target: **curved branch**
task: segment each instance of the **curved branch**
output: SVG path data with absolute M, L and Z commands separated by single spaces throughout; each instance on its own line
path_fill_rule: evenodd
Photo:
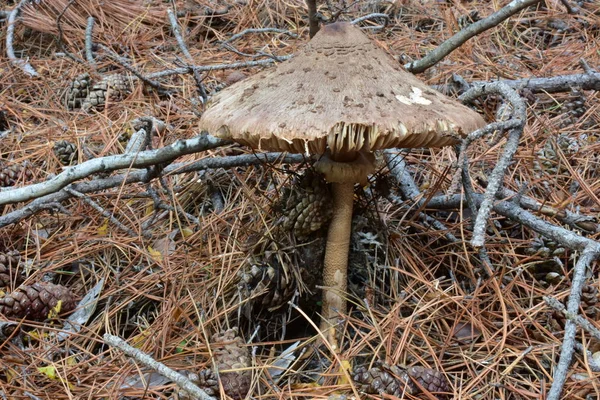
M 455 50 L 468 40 L 478 34 L 496 26 L 501 22 L 525 8 L 541 1 L 542 0 L 514 0 L 503 8 L 487 17 L 468 26 L 457 33 L 430 52 L 422 59 L 413 61 L 404 65 L 404 68 L 413 73 L 419 73 L 424 71 L 434 65 L 446 56 Z

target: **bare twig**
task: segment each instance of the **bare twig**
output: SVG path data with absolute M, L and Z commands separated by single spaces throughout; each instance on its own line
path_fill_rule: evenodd
M 600 73 L 591 69 L 583 74 L 562 75 L 545 78 L 528 78 L 513 80 L 485 81 L 474 81 L 468 86 L 475 86 L 486 85 L 492 83 L 501 83 L 515 90 L 527 89 L 534 93 L 546 93 L 569 92 L 573 87 L 577 87 L 583 90 L 600 90 Z M 445 85 L 434 85 L 433 88 L 445 92 Z M 468 89 L 459 88 L 458 93 L 461 94 Z
M 8 24 L 6 34 L 6 47 L 7 55 L 12 64 L 20 68 L 28 75 L 32 77 L 36 77 L 40 74 L 30 65 L 28 61 L 21 59 L 17 58 L 14 52 L 13 43 L 14 34 L 15 28 L 17 21 L 18 16 L 20 15 L 21 9 L 29 0 L 21 0 L 17 6 L 10 12 L 8 19 Z
M 407 165 L 403 157 L 394 150 L 386 149 L 384 154 L 388 167 L 393 176 L 395 176 L 397 182 L 400 187 L 400 192 L 405 199 L 416 203 L 419 208 L 424 204 L 418 187 L 407 169 Z M 448 228 L 438 220 L 420 211 L 419 216 L 422 220 L 436 229 L 442 231 L 448 231 Z M 446 232 L 445 236 L 448 241 L 454 243 L 459 241 L 452 233 Z M 390 199 L 397 204 L 402 204 L 402 200 L 396 199 L 394 195 L 390 195 Z
M 0 205 L 34 199 L 57 191 L 73 182 L 99 172 L 108 172 L 125 168 L 141 168 L 157 164 L 170 162 L 183 155 L 198 152 L 225 145 L 227 141 L 205 134 L 201 134 L 191 139 L 185 140 L 179 140 L 168 146 L 155 150 L 150 150 L 132 154 L 124 154 L 93 159 L 78 165 L 70 167 L 60 174 L 47 181 L 19 188 L 0 191 Z
M 592 68 L 591 67 L 584 58 L 579 59 L 579 63 L 582 68 L 586 73 L 587 74 L 593 74 L 597 72 Z
M 594 326 L 585 318 L 579 315 L 570 313 L 561 302 L 554 298 L 548 296 L 544 296 L 543 298 L 547 305 L 551 307 L 557 311 L 561 313 L 569 320 L 580 326 L 582 328 L 595 338 L 600 341 L 600 330 Z
M 79 198 L 89 205 L 97 211 L 106 218 L 110 220 L 113 224 L 123 231 L 127 233 L 130 237 L 134 237 L 138 236 L 134 231 L 127 227 L 114 217 L 110 212 L 106 210 L 98 204 L 85 195 L 72 189 L 68 187 L 64 189 L 69 193 L 75 197 Z M 151 237 L 151 235 L 143 235 L 147 237 Z
M 563 342 L 559 361 L 554 371 L 553 382 L 549 392 L 546 398 L 548 400 L 559 400 L 564 386 L 574 350 L 576 330 L 577 324 L 568 318 L 565 325 Z M 593 261 L 600 257 L 600 245 L 594 242 L 594 244 L 586 247 L 582 252 L 575 266 L 572 281 L 572 285 L 567 306 L 567 312 L 576 317 L 579 308 L 581 296 L 581 292 L 585 282 L 586 269 L 590 266 Z
M 591 352 L 584 347 L 581 343 L 577 342 L 575 344 L 575 349 L 582 353 L 587 360 L 588 364 L 590 368 L 593 372 L 600 372 L 600 364 L 596 361 Z
M 137 77 L 145 83 L 154 88 L 158 90 L 166 90 L 159 82 L 155 81 L 150 77 L 145 76 L 141 73 L 134 67 L 124 58 L 115 53 L 113 50 L 101 44 L 98 44 L 98 47 L 102 48 L 107 53 L 108 57 L 120 64 L 123 67 L 134 74 Z
M 97 68 L 97 64 L 93 54 L 93 30 L 95 22 L 94 17 L 90 16 L 87 20 L 85 35 L 85 49 L 86 59 L 88 63 L 91 67 L 95 69 Z
M 238 166 L 279 163 L 291 164 L 305 162 L 306 158 L 299 154 L 264 153 L 218 158 L 209 158 L 198 161 L 191 164 L 183 163 L 171 164 L 162 171 L 163 175 L 174 175 L 184 173 L 217 168 L 230 168 Z M 134 170 L 126 173 L 101 179 L 71 184 L 70 187 L 81 193 L 87 193 L 96 192 L 138 182 L 148 182 L 150 174 L 147 170 Z M 6 214 L 0 217 L 0 228 L 20 221 L 46 208 L 48 203 L 55 203 L 64 201 L 73 196 L 63 189 L 36 199 L 22 208 Z
M 491 211 L 493 201 L 496 194 L 502 183 L 505 172 L 513 157 L 516 152 L 526 119 L 526 108 L 524 102 L 515 91 L 500 83 L 481 86 L 475 86 L 461 97 L 462 101 L 469 102 L 480 96 L 488 94 L 500 94 L 507 100 L 512 108 L 512 120 L 518 122 L 518 125 L 510 130 L 508 136 L 508 140 L 505 146 L 504 151 L 490 175 L 484 198 L 476 217 L 471 244 L 476 247 L 481 247 L 484 243 L 485 230 L 487 225 L 487 220 Z M 481 136 L 480 132 L 475 131 L 462 141 L 460 154 L 463 159 L 463 172 L 468 173 L 468 160 L 465 152 L 472 141 Z
M 163 364 L 155 360 L 149 355 L 136 348 L 133 347 L 128 344 L 122 339 L 117 336 L 107 334 L 103 334 L 104 341 L 111 346 L 117 348 L 127 355 L 143 365 L 156 371 L 160 374 L 168 378 L 177 384 L 180 388 L 196 398 L 196 399 L 207 400 L 215 400 L 215 398 L 210 396 L 203 390 L 197 386 L 185 376 L 179 373 Z
M 582 250 L 589 246 L 595 246 L 600 245 L 596 241 L 582 236 L 574 232 L 556 225 L 549 223 L 520 207 L 512 201 L 498 201 L 493 206 L 493 210 L 498 214 L 511 219 L 558 243 L 562 246 L 575 250 Z M 462 195 L 456 194 L 454 195 L 446 195 L 433 197 L 427 202 L 426 207 L 432 209 L 456 209 L 461 207 L 465 203 L 465 199 Z M 483 201 L 483 194 L 474 194 L 473 198 L 477 206 Z
M 367 27 L 364 29 L 374 29 L 372 30 L 381 29 L 385 29 L 385 28 L 389 22 L 389 16 L 388 14 L 378 13 L 373 13 L 355 19 L 351 21 L 351 24 L 358 24 L 358 23 L 373 19 L 381 19 L 383 20 L 383 24 L 377 26 Z
M 185 56 L 189 60 L 187 61 L 193 62 L 193 59 L 189 51 L 181 34 L 181 30 L 178 23 L 176 15 L 173 13 L 172 9 L 168 8 L 167 11 L 168 16 L 174 36 L 175 36 L 178 43 L 180 49 Z
M 245 35 L 255 33 L 277 33 L 284 34 L 293 38 L 298 38 L 298 35 L 288 30 L 276 28 L 268 27 L 263 28 L 250 28 L 243 30 L 243 31 L 233 35 L 228 39 L 221 43 L 230 43 L 236 40 Z
M 434 65 L 446 56 L 458 48 L 469 39 L 478 34 L 496 26 L 503 21 L 523 9 L 539 2 L 541 0 L 514 0 L 498 11 L 485 18 L 466 27 L 444 42 L 421 59 L 413 61 L 404 65 L 407 70 L 413 73 L 419 73 L 424 71 Z
M 226 64 L 219 64 L 207 66 L 193 66 L 168 70 L 152 73 L 147 75 L 147 78 L 152 79 L 172 75 L 184 74 L 189 73 L 189 67 L 196 71 L 202 72 L 218 70 L 236 69 L 267 65 L 275 63 L 277 61 L 269 57 L 269 59 L 260 60 L 256 60 Z M 278 56 L 279 61 L 283 61 L 292 57 L 290 54 L 285 56 Z

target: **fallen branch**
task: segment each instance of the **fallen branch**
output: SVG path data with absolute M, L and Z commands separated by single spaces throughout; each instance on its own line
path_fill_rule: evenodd
M 534 93 L 548 93 L 569 92 L 574 86 L 583 90 L 600 90 L 600 73 L 594 71 L 590 71 L 582 74 L 561 75 L 553 77 L 541 78 L 536 77 L 513 80 L 483 81 L 475 81 L 470 83 L 468 88 L 459 88 L 457 91 L 449 90 L 448 85 L 434 85 L 433 88 L 447 94 L 452 91 L 458 94 L 462 94 L 472 86 L 482 86 L 494 83 L 501 83 L 515 90 L 527 89 Z
M 12 64 L 20 68 L 28 75 L 32 77 L 36 77 L 40 75 L 28 62 L 22 59 L 17 58 L 14 52 L 13 44 L 14 32 L 18 17 L 21 11 L 21 8 L 30 0 L 21 0 L 17 6 L 10 12 L 8 19 L 8 23 L 6 35 L 6 47 L 7 55 Z
M 597 328 L 589 321 L 583 317 L 569 312 L 562 303 L 555 298 L 547 296 L 544 296 L 543 298 L 547 305 L 564 315 L 566 319 L 571 321 L 578 325 L 596 339 L 600 341 L 600 330 Z
M 93 54 L 93 30 L 95 22 L 94 17 L 90 16 L 87 20 L 85 35 L 85 49 L 86 59 L 88 63 L 93 69 L 97 69 L 97 64 Z
M 180 49 L 185 56 L 189 61 L 194 61 L 189 51 L 181 34 L 181 30 L 178 23 L 177 18 L 170 7 L 167 11 L 168 16 L 171 26 L 174 35 L 178 43 Z
M 537 3 L 542 0 L 514 0 L 498 11 L 481 20 L 469 25 L 441 44 L 421 59 L 413 61 L 404 65 L 405 69 L 416 74 L 424 71 L 434 65 L 446 56 L 458 48 L 469 39 L 478 34 L 496 26 L 503 21 L 525 8 Z
M 163 176 L 179 174 L 217 168 L 231 168 L 239 166 L 280 163 L 292 164 L 306 161 L 306 156 L 299 154 L 267 153 L 203 159 L 193 163 L 178 163 L 167 166 L 162 172 Z M 126 173 L 105 178 L 71 184 L 69 187 L 80 193 L 88 193 L 97 192 L 129 184 L 149 181 L 151 174 L 146 170 L 133 170 Z M 73 196 L 64 189 L 36 199 L 25 206 L 0 217 L 0 228 L 16 223 L 50 207 L 55 208 L 55 205 L 67 200 Z
M 554 371 L 552 385 L 546 399 L 549 400 L 560 400 L 562 391 L 574 351 L 577 324 L 570 319 L 567 319 L 564 330 L 565 331 L 559 361 Z M 572 281 L 572 285 L 567 306 L 567 312 L 573 316 L 577 316 L 581 297 L 581 292 L 586 280 L 585 277 L 587 268 L 591 265 L 592 262 L 600 257 L 600 245 L 595 242 L 584 248 L 575 266 Z
M 72 167 L 68 167 L 64 172 L 44 182 L 18 188 L 4 189 L 0 191 L 0 205 L 31 200 L 58 191 L 71 183 L 89 176 L 95 173 L 108 172 L 126 168 L 140 168 L 163 163 L 168 163 L 183 155 L 194 153 L 222 146 L 229 142 L 219 139 L 207 134 L 202 134 L 187 140 L 179 140 L 168 146 L 155 150 L 150 150 L 132 154 L 124 154 L 93 159 Z
M 194 384 L 193 382 L 183 375 L 161 363 L 155 360 L 149 355 L 136 348 L 132 347 L 120 337 L 108 334 L 104 334 L 103 336 L 105 343 L 120 350 L 125 354 L 145 366 L 153 370 L 166 377 L 178 385 L 181 389 L 185 391 L 196 399 L 205 400 L 215 400 L 215 398 L 209 395 L 203 390 Z
M 461 100 L 468 103 L 481 96 L 491 94 L 500 94 L 506 99 L 512 108 L 511 119 L 505 122 L 506 124 L 511 123 L 517 125 L 509 129 L 508 139 L 503 152 L 492 172 L 484 196 L 484 200 L 480 205 L 479 210 L 471 210 L 478 213 L 474 224 L 473 237 L 470 243 L 475 247 L 482 247 L 484 243 L 485 231 L 492 206 L 493 201 L 499 188 L 501 187 L 506 170 L 518 148 L 519 141 L 526 121 L 526 108 L 524 102 L 515 91 L 506 86 L 501 83 L 494 83 L 494 84 L 475 86 L 461 97 Z M 469 145 L 475 140 L 482 136 L 481 129 L 470 134 L 462 141 L 460 149 L 460 156 L 463 161 L 462 167 L 463 177 L 463 185 L 468 183 L 470 185 L 468 173 L 468 159 L 466 152 Z

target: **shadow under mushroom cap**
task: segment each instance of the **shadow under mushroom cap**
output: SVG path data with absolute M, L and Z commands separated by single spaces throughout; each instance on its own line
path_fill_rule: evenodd
M 486 124 L 481 116 L 462 104 L 432 89 L 402 68 L 394 59 L 372 41 L 358 28 L 348 23 L 335 23 L 324 27 L 296 56 L 272 69 L 261 72 L 225 89 L 214 97 L 200 121 L 200 127 L 219 137 L 230 139 L 257 149 L 299 153 L 322 154 L 329 149 L 333 155 L 345 152 L 368 151 L 392 147 L 439 147 L 455 143 L 462 136 Z

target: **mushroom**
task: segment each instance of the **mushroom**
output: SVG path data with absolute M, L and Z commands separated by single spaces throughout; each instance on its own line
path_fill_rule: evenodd
M 200 121 L 201 128 L 219 137 L 233 140 L 254 149 L 323 155 L 315 166 L 332 185 L 334 210 L 328 233 L 323 274 L 324 287 L 321 329 L 326 330 L 329 339 L 335 338 L 331 329 L 339 314 L 346 314 L 347 267 L 355 183 L 366 183 L 368 175 L 375 170 L 373 151 L 386 148 L 440 147 L 457 143 L 462 136 L 485 125 L 483 118 L 474 111 L 432 89 L 411 74 L 404 71 L 394 59 L 372 41 L 358 28 L 347 22 L 338 22 L 323 27 L 297 55 L 273 69 L 261 72 L 223 90 L 212 99 Z

